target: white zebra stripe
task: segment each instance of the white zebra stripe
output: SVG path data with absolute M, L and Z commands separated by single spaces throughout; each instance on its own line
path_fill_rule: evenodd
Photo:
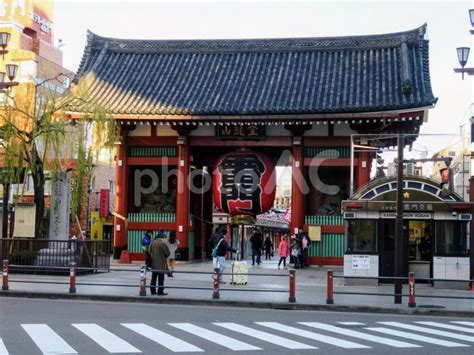
M 60 336 L 55 332 L 46 324 L 20 324 L 23 328 L 42 352 L 44 354 L 77 354 L 77 352 Z
M 403 342 L 373 335 L 364 333 L 357 331 L 352 330 L 329 325 L 323 323 L 313 322 L 298 322 L 301 324 L 318 329 L 325 330 L 331 332 L 337 333 L 343 335 L 354 337 L 378 343 L 387 345 L 398 348 L 416 348 L 421 346 L 404 342 Z
M 474 329 L 457 326 L 453 325 L 436 322 L 426 321 L 418 321 L 414 323 L 416 323 L 446 329 L 453 330 L 470 333 L 474 333 Z
M 407 332 L 400 331 L 382 327 L 369 327 L 368 330 L 369 330 L 386 334 L 393 336 L 401 337 L 422 342 L 438 345 L 446 347 L 470 347 L 467 345 L 453 342 L 425 336 Z
M 165 347 L 174 352 L 202 352 L 203 350 L 176 337 L 166 333 L 142 323 L 122 323 L 121 325 L 151 340 Z M 159 353 L 158 349 L 155 353 Z
M 129 343 L 107 330 L 100 326 L 96 324 L 72 324 L 74 327 L 86 335 L 94 341 L 100 346 L 106 350 L 110 353 L 141 353 L 141 351 L 133 346 Z
M 261 350 L 261 348 L 256 347 L 252 345 L 246 343 L 218 333 L 189 323 L 168 323 L 169 325 L 197 336 L 227 348 L 235 351 L 256 350 Z
M 380 324 L 387 325 L 400 328 L 426 333 L 433 335 L 437 335 L 470 342 L 474 342 L 474 337 L 470 336 L 463 335 L 450 332 L 438 330 L 430 328 L 423 327 L 412 325 L 395 322 L 377 322 Z
M 463 325 L 470 326 L 474 327 L 474 322 L 464 321 L 451 321 L 451 323 L 453 323 Z
M 255 322 L 256 324 L 284 332 L 318 341 L 339 347 L 350 349 L 363 348 L 369 348 L 371 347 L 352 342 L 316 333 L 293 327 L 288 326 L 275 322 Z
M 317 349 L 316 347 L 294 341 L 289 339 L 251 328 L 234 323 L 212 323 L 221 327 L 264 341 L 293 350 L 306 349 Z
M 362 326 L 366 325 L 365 323 L 355 322 L 337 322 L 338 324 L 350 326 Z
M 1 337 L 0 339 L 0 355 L 9 355 L 9 353 Z

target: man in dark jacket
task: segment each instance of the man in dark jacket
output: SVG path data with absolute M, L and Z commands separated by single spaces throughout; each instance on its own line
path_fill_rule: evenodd
M 160 231 L 157 235 L 155 239 L 151 244 L 150 249 L 151 258 L 152 262 L 152 269 L 160 271 L 153 271 L 150 286 L 150 293 L 153 295 L 163 296 L 168 294 L 164 292 L 164 276 L 167 269 L 167 259 L 170 254 L 169 249 L 164 238 L 165 237 L 164 233 Z M 158 294 L 156 291 L 156 283 L 158 277 Z
M 229 246 L 226 240 L 225 239 L 225 232 L 220 235 L 219 241 L 216 243 L 217 251 L 217 262 L 219 266 L 221 275 L 224 271 L 226 266 L 226 260 L 225 256 L 227 252 L 228 251 L 233 252 L 237 252 L 237 250 Z M 220 283 L 225 284 L 225 283 L 222 279 L 222 275 L 221 278 Z
M 261 262 L 261 253 L 263 245 L 263 238 L 261 233 L 260 230 L 256 229 L 250 239 L 250 241 L 252 248 L 252 265 L 254 265 L 256 260 L 258 266 Z

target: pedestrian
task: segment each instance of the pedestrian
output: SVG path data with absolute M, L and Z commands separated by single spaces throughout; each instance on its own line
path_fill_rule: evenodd
M 302 227 L 299 228 L 299 233 L 301 237 L 301 245 L 302 257 L 301 264 L 303 268 L 308 267 L 309 265 L 308 261 L 309 253 L 309 249 L 311 245 L 311 240 L 307 232 L 304 231 Z
M 295 269 L 297 269 L 300 267 L 301 249 L 300 245 L 295 235 L 294 234 L 291 238 L 290 251 L 290 263 L 292 263 L 293 264 Z
M 166 243 L 164 234 L 161 230 L 156 236 L 152 243 L 151 242 L 150 250 L 152 265 L 152 276 L 150 286 L 150 293 L 154 295 L 163 296 L 168 294 L 164 292 L 164 276 L 167 269 L 167 259 L 170 254 L 170 251 Z M 158 292 L 156 292 L 156 287 L 157 277 L 158 279 Z
M 145 263 L 148 268 L 152 267 L 151 263 L 150 246 L 152 242 L 152 232 L 150 231 L 146 231 L 142 237 L 141 244 L 142 251 L 145 255 Z
M 220 233 L 220 238 L 215 246 L 216 250 L 217 263 L 219 267 L 219 271 L 221 276 L 220 279 L 220 283 L 225 284 L 225 283 L 222 279 L 222 274 L 223 274 L 226 267 L 226 260 L 225 256 L 227 251 L 231 252 L 235 252 L 237 253 L 239 252 L 235 249 L 229 246 L 226 240 L 225 239 L 226 232 L 225 228 L 221 234 Z
M 289 247 L 287 239 L 288 239 L 287 234 L 283 235 L 279 244 L 278 250 L 280 258 L 278 265 L 278 269 L 280 269 L 280 266 L 283 261 L 283 266 L 286 270 L 286 259 L 289 254 Z
M 176 252 L 177 248 L 180 243 L 180 242 L 176 237 L 176 233 L 173 231 L 171 231 L 167 240 L 167 245 L 170 252 L 170 254 L 167 260 L 168 268 L 168 277 L 174 277 L 173 273 L 175 269 L 176 262 L 175 257 L 176 259 Z
M 261 263 L 261 252 L 263 244 L 263 238 L 261 233 L 259 229 L 256 229 L 252 235 L 251 239 L 250 237 L 250 242 L 252 246 L 252 265 L 256 265 L 255 264 L 256 261 L 258 265 Z
M 221 235 L 226 232 L 226 231 L 225 227 L 219 226 L 215 229 L 215 230 L 211 238 L 211 247 L 213 251 L 216 247 L 221 238 Z M 218 263 L 217 254 L 213 253 L 211 253 L 212 258 L 213 266 L 214 269 L 218 267 Z
M 267 234 L 267 236 L 264 242 L 265 256 L 265 260 L 271 260 L 271 256 L 273 248 L 273 244 L 271 241 L 269 236 Z

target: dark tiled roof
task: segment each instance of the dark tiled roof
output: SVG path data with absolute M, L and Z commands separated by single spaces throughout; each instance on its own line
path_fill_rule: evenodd
M 437 102 L 432 93 L 429 74 L 428 41 L 424 39 L 426 25 L 414 30 L 391 34 L 363 36 L 320 38 L 222 40 L 130 40 L 101 37 L 89 32 L 88 41 L 76 78 L 76 82 L 84 76 L 90 79 L 89 98 L 114 114 L 142 114 L 245 115 L 347 113 L 386 111 L 429 106 Z M 75 111 L 82 111 L 81 107 L 75 107 Z

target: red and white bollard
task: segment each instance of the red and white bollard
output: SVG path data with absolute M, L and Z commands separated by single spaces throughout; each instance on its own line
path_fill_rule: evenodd
M 296 274 L 296 270 L 294 269 L 290 269 L 289 272 L 289 302 L 292 303 L 296 302 L 296 294 L 295 296 L 296 291 L 295 282 L 296 282 L 295 278 Z
M 142 265 L 140 268 L 140 285 L 139 296 L 144 296 L 148 295 L 146 293 L 146 265 Z
M 77 263 L 73 262 L 71 263 L 70 264 L 70 282 L 69 293 L 76 293 L 76 264 Z
M 327 295 L 326 304 L 334 304 L 333 294 L 334 290 L 333 285 L 333 272 L 332 270 L 328 270 L 327 273 Z
M 8 260 L 3 260 L 3 264 L 2 281 L 2 290 L 5 291 L 9 290 L 8 280 L 9 264 Z
M 409 272 L 408 277 L 408 307 L 412 308 L 416 307 L 416 303 L 415 284 L 415 276 L 413 272 Z
M 220 269 L 218 268 L 214 268 L 213 283 L 213 291 L 212 298 L 215 299 L 219 299 L 220 297 Z

